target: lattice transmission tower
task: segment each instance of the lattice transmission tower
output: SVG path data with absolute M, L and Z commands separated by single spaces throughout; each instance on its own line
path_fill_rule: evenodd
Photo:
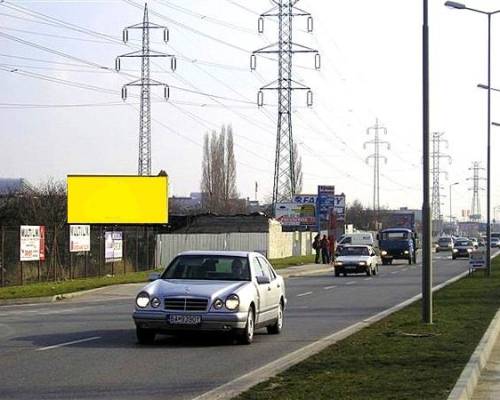
M 367 135 L 374 134 L 374 139 L 364 143 L 364 147 L 366 150 L 367 145 L 374 145 L 374 153 L 370 155 L 366 158 L 366 163 L 369 164 L 370 160 L 373 159 L 374 169 L 373 198 L 373 209 L 377 218 L 380 210 L 380 160 L 383 159 L 387 164 L 387 157 L 382 155 L 380 151 L 382 146 L 390 150 L 390 143 L 387 141 L 380 140 L 380 132 L 387 136 L 387 128 L 380 126 L 378 118 L 374 126 L 367 129 Z
M 473 187 L 468 189 L 473 192 L 471 212 L 469 217 L 471 221 L 479 222 L 482 216 L 481 213 L 481 209 L 479 193 L 480 191 L 484 191 L 484 188 L 480 187 L 480 180 L 487 180 L 480 176 L 480 171 L 485 169 L 481 167 L 481 162 L 474 162 L 472 167 L 468 170 L 473 172 L 473 177 L 466 180 L 473 182 Z
M 451 165 L 452 158 L 449 155 L 442 153 L 442 144 L 448 145 L 448 140 L 443 139 L 444 133 L 434 132 L 432 139 L 432 151 L 430 155 L 432 162 L 432 166 L 431 171 L 433 184 L 432 187 L 431 205 L 432 215 L 432 220 L 437 221 L 436 227 L 440 232 L 442 229 L 442 222 L 443 216 L 441 210 L 441 198 L 445 196 L 440 193 L 442 188 L 440 182 L 441 175 L 448 175 L 446 171 L 442 170 L 440 163 L 440 160 L 444 158 L 448 159 Z
M 253 52 L 251 56 L 251 69 L 255 71 L 257 55 L 277 55 L 278 61 L 278 79 L 262 87 L 258 93 L 258 106 L 264 106 L 264 91 L 271 90 L 278 92 L 278 112 L 275 166 L 273 189 L 273 212 L 275 211 L 276 203 L 290 201 L 296 190 L 296 186 L 294 145 L 292 129 L 292 92 L 296 90 L 307 91 L 307 105 L 312 107 L 313 96 L 310 88 L 294 80 L 292 71 L 294 54 L 301 53 L 311 53 L 315 55 L 315 67 L 319 70 L 321 62 L 319 52 L 314 49 L 293 42 L 293 22 L 295 17 L 307 17 L 307 32 L 313 32 L 313 20 L 311 14 L 295 6 L 301 0 L 270 0 L 275 5 L 272 9 L 260 15 L 258 22 L 258 32 L 263 34 L 265 18 L 278 18 L 278 42 L 264 47 Z
M 121 58 L 141 58 L 141 78 L 127 84 L 122 87 L 122 97 L 124 101 L 127 99 L 127 87 L 140 87 L 140 112 L 139 137 L 138 175 L 151 175 L 151 87 L 155 86 L 159 86 L 163 87 L 163 94 L 165 99 L 168 100 L 170 91 L 168 85 L 150 78 L 150 64 L 151 58 L 170 58 L 171 71 L 175 71 L 176 67 L 176 59 L 174 55 L 158 52 L 150 49 L 150 29 L 163 30 L 163 39 L 166 44 L 169 39 L 169 31 L 167 27 L 158 25 L 149 21 L 147 2 L 144 9 L 144 14 L 142 23 L 137 24 L 127 27 L 123 31 L 123 42 L 128 43 L 129 30 L 138 30 L 142 31 L 142 49 L 118 56 L 116 59 L 115 69 L 120 72 Z

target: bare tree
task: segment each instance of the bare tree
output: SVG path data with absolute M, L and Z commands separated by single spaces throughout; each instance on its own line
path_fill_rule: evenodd
M 227 127 L 223 126 L 219 134 L 214 131 L 210 134 L 205 135 L 204 141 L 201 190 L 205 195 L 205 202 L 204 207 L 211 212 L 221 214 L 233 213 L 237 211 L 234 206 L 237 202 L 238 193 L 236 187 L 236 165 L 234 151 L 234 143 L 232 127 Z

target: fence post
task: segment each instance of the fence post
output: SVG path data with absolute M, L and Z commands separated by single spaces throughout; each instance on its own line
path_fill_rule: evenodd
M 23 263 L 24 262 L 20 261 L 20 278 L 21 286 L 24 285 L 23 274 Z
M 137 226 L 136 229 L 136 253 L 135 268 L 135 272 L 138 272 L 139 268 L 138 269 L 139 255 L 139 226 Z
M 85 252 L 84 261 L 84 277 L 87 278 L 88 276 L 88 270 L 87 272 L 88 266 L 88 256 L 89 252 L 87 251 Z
M 0 264 L 0 284 L 2 288 L 4 285 L 4 279 L 5 259 L 5 245 L 4 247 L 5 239 L 5 231 L 4 226 L 1 226 L 1 242 L 0 253 L 1 251 L 0 257 L 1 255 Z
M 126 263 L 127 259 L 126 246 L 127 237 L 126 236 L 126 232 L 125 228 L 122 232 L 122 252 L 124 269 L 123 273 L 126 274 Z
M 103 260 L 103 249 L 102 245 L 103 233 L 103 227 L 101 226 L 99 226 L 99 253 L 98 272 L 98 277 L 102 276 L 101 275 L 101 268 Z
M 150 263 L 149 257 L 150 253 L 149 255 L 149 233 L 147 225 L 145 228 L 146 240 L 146 267 L 148 271 L 150 268 L 149 261 Z

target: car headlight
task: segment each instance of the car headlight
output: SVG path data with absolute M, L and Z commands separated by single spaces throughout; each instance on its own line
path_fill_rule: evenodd
M 224 306 L 224 302 L 220 299 L 218 298 L 214 301 L 213 306 L 214 308 L 218 310 L 222 308 Z
M 468 248 L 467 250 L 468 252 L 472 252 L 472 249 Z
M 139 308 L 143 308 L 147 307 L 150 301 L 149 294 L 145 292 L 140 292 L 142 293 L 139 293 L 136 299 L 136 304 Z
M 336 261 L 334 265 L 337 266 L 341 266 L 344 264 L 342 262 L 338 261 L 337 262 Z
M 453 249 L 454 254 L 455 253 L 459 251 L 457 249 Z
M 380 254 L 383 256 L 387 255 L 387 251 L 383 250 L 382 250 Z
M 228 310 L 236 310 L 239 306 L 240 302 L 239 297 L 235 294 L 231 294 L 233 295 L 228 296 L 225 302 L 225 305 Z
M 161 304 L 161 300 L 159 298 L 155 297 L 151 300 L 151 306 L 154 308 L 158 308 Z
M 407 250 L 405 250 L 404 253 L 405 254 L 407 255 L 408 253 L 409 255 L 409 251 Z
M 368 264 L 364 261 L 362 261 L 358 263 L 360 264 L 358 265 L 362 266 L 366 266 Z

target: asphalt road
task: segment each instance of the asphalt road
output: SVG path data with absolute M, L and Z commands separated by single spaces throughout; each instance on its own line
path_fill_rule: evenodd
M 225 337 L 175 339 L 167 336 L 160 336 L 154 346 L 141 346 L 136 343 L 134 325 L 131 318 L 134 297 L 139 289 L 138 285 L 111 289 L 107 291 L 62 303 L 0 307 L 0 399 L 190 399 L 266 364 L 293 351 L 393 306 L 419 293 L 421 285 L 421 266 L 401 262 L 391 266 L 381 266 L 379 275 L 372 277 L 357 275 L 335 278 L 333 273 L 286 279 L 288 306 L 285 316 L 284 332 L 280 336 L 266 335 L 265 330 L 259 331 L 252 346 L 237 345 Z M 467 260 L 452 261 L 446 253 L 434 255 L 434 285 L 439 284 L 467 270 Z

